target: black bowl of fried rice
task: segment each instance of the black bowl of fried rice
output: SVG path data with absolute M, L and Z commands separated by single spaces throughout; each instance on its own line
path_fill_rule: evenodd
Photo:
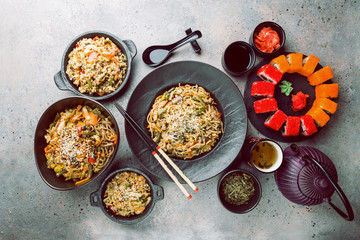
M 143 172 L 134 168 L 125 168 L 116 170 L 108 175 L 103 181 L 98 190 L 90 194 L 90 204 L 100 208 L 108 218 L 117 223 L 128 225 L 138 223 L 146 218 L 151 212 L 154 207 L 156 202 L 164 198 L 164 192 L 162 187 L 154 184 L 148 176 Z
M 66 48 L 62 58 L 60 71 L 54 75 L 54 79 L 55 83 L 60 90 L 69 90 L 78 95 L 84 96 L 96 100 L 102 100 L 110 98 L 118 94 L 125 86 L 129 80 L 132 67 L 132 61 L 137 52 L 136 46 L 132 40 L 122 40 L 110 33 L 102 31 L 90 31 L 82 34 L 73 39 Z
M 37 168 L 42 179 L 47 185 L 56 190 L 71 190 L 88 184 L 99 178 L 101 174 L 105 172 L 115 157 L 119 146 L 119 139 L 120 133 L 118 125 L 114 117 L 106 107 L 94 100 L 82 97 L 70 97 L 59 100 L 47 108 L 40 118 L 35 132 L 34 145 L 34 151 Z

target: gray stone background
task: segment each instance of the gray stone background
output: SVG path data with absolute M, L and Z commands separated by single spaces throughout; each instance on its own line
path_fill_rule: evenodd
M 294 1 L 288 0 L 254 1 L 166 1 L 92 0 L 86 1 L 2 0 L 0 6 L 0 69 L 1 103 L 0 126 L 0 239 L 345 239 L 360 239 L 360 192 L 359 188 L 360 170 L 359 118 L 360 58 L 360 0 L 340 0 Z M 285 29 L 287 38 L 286 50 L 319 56 L 321 65 L 331 65 L 335 76 L 334 81 L 340 84 L 339 108 L 327 126 L 315 136 L 298 144 L 316 147 L 327 154 L 333 161 L 338 171 L 340 185 L 349 198 L 355 213 L 355 220 L 351 222 L 344 221 L 327 203 L 310 207 L 293 204 L 283 197 L 277 188 L 272 175 L 257 174 L 262 184 L 263 196 L 257 208 L 246 215 L 236 215 L 223 208 L 217 198 L 216 189 L 219 176 L 197 184 L 200 190 L 190 201 L 186 200 L 174 183 L 153 178 L 155 183 L 164 186 L 165 199 L 157 203 L 151 215 L 141 223 L 131 226 L 120 225 L 108 219 L 99 208 L 89 206 L 89 194 L 99 188 L 100 180 L 75 191 L 63 192 L 52 190 L 41 179 L 36 168 L 33 151 L 35 128 L 42 113 L 54 102 L 74 94 L 61 91 L 54 85 L 53 76 L 59 70 L 63 52 L 73 37 L 90 30 L 102 30 L 110 32 L 122 39 L 131 39 L 136 43 L 138 53 L 133 63 L 132 78 L 125 93 L 116 99 L 125 107 L 132 92 L 143 77 L 153 70 L 142 62 L 141 55 L 146 47 L 157 44 L 169 44 L 183 37 L 185 29 L 201 30 L 203 37 L 198 41 L 202 49 L 202 55 L 196 55 L 189 45 L 180 48 L 168 61 L 192 60 L 204 62 L 221 69 L 221 56 L 227 45 L 237 40 L 247 41 L 256 24 L 268 20 L 277 22 Z M 140 168 L 127 143 L 124 131 L 124 120 L 111 103 L 105 103 L 116 117 L 121 129 L 120 148 L 110 170 L 127 166 Z M 232 79 L 243 94 L 246 79 L 245 75 Z M 254 136 L 262 136 L 249 124 L 248 134 Z M 335 193 L 332 200 L 338 205 L 342 205 Z M 247 167 L 236 161 L 232 167 Z

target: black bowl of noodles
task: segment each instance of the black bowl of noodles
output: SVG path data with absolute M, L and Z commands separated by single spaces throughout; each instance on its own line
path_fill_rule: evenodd
M 174 155 L 170 157 L 174 162 L 192 182 L 198 182 L 210 179 L 226 169 L 234 160 L 238 156 L 245 139 L 247 128 L 247 114 L 244 102 L 241 94 L 239 90 L 232 80 L 223 72 L 212 66 L 204 63 L 193 61 L 181 61 L 164 65 L 156 69 L 143 78 L 132 93 L 127 106 L 127 112 L 151 137 L 151 133 L 147 130 L 149 125 L 148 119 L 149 113 L 153 109 L 153 105 L 157 98 L 171 91 L 169 94 L 173 94 L 173 87 L 190 85 L 202 87 L 209 94 L 216 104 L 218 110 L 223 124 L 223 132 L 209 150 L 198 155 L 186 159 Z M 141 165 L 152 174 L 161 179 L 171 181 L 171 179 L 158 162 L 154 158 L 151 152 L 136 133 L 126 121 L 125 126 L 125 132 L 130 148 Z M 171 136 L 181 141 L 180 134 Z M 185 128 L 192 125 L 187 125 L 184 129 L 186 138 L 189 131 Z M 197 99 L 196 104 L 200 106 L 203 104 Z M 178 176 L 179 181 L 185 183 L 182 178 Z M 179 121 L 185 118 L 179 117 Z M 178 97 L 174 98 L 176 102 Z M 161 114 L 159 109 L 158 115 Z
M 227 172 L 219 179 L 217 190 L 220 201 L 225 208 L 231 212 L 239 214 L 247 213 L 254 209 L 258 204 L 261 198 L 262 192 L 261 185 L 259 181 L 255 175 L 248 171 L 241 169 L 238 169 Z
M 131 168 L 125 168 L 116 170 L 108 175 L 103 181 L 98 190 L 90 194 L 90 204 L 100 208 L 108 218 L 117 223 L 128 225 L 138 223 L 146 218 L 150 214 L 156 203 L 164 198 L 164 192 L 162 187 L 154 184 L 148 176 L 143 172 L 137 169 Z M 133 187 L 130 180 L 132 177 L 129 175 L 133 175 L 133 180 L 141 178 L 143 180 L 143 184 L 137 182 L 137 186 Z M 138 194 L 143 195 L 139 197 L 128 197 L 131 204 L 127 204 L 127 198 L 122 197 L 129 193 Z M 146 198 L 143 192 L 139 192 L 143 187 L 146 184 Z M 120 207 L 115 210 L 112 205 L 121 205 L 124 209 Z M 136 212 L 135 208 L 141 208 L 141 212 Z M 113 199 L 109 201 L 111 190 Z M 119 191 L 120 188 L 123 192 L 119 194 L 115 191 Z M 136 206 L 133 210 L 129 209 L 131 206 Z M 115 185 L 119 186 L 116 189 L 111 187 Z M 138 206 L 138 201 L 142 202 Z M 127 212 L 125 213 L 125 207 Z M 148 199 L 148 201 L 144 200 Z
M 88 184 L 98 178 L 109 166 L 115 157 L 119 146 L 119 140 L 120 133 L 118 125 L 114 117 L 106 107 L 96 101 L 82 97 L 69 97 L 58 101 L 49 106 L 40 118 L 35 132 L 34 145 L 34 151 L 37 168 L 42 179 L 48 186 L 56 190 L 71 190 Z M 76 124 L 75 128 L 67 127 L 61 128 L 64 116 L 64 122 L 71 121 Z M 64 115 L 69 112 L 74 111 L 77 113 L 71 116 Z M 86 117 L 82 116 L 85 107 L 88 112 Z M 90 122 L 92 126 L 87 122 L 91 120 L 97 122 Z M 93 117 L 88 119 L 88 115 Z M 76 148 L 81 152 L 76 152 Z M 100 139 L 94 136 L 100 136 Z M 61 160 L 59 163 L 58 156 Z
M 118 94 L 125 86 L 129 80 L 132 67 L 132 61 L 136 55 L 137 51 L 135 44 L 132 40 L 122 40 L 110 33 L 102 31 L 90 31 L 81 34 L 72 40 L 66 48 L 62 58 L 60 71 L 54 75 L 54 79 L 55 83 L 60 90 L 68 90 L 73 92 L 78 95 L 87 97 L 96 100 L 101 100 L 108 99 Z M 73 70 L 75 75 L 83 80 L 79 83 L 74 84 L 75 82 L 70 77 L 67 71 L 68 64 L 71 62 L 69 56 L 72 51 L 79 47 L 80 40 L 91 39 L 107 38 L 112 42 L 106 42 L 107 45 L 111 44 L 111 46 L 117 47 L 116 60 L 112 54 L 106 53 L 102 53 L 103 48 L 99 54 L 98 51 L 84 52 L 83 56 L 78 60 L 85 59 L 83 63 L 79 62 L 75 64 Z M 108 73 L 106 73 L 112 64 L 118 64 L 118 67 L 121 68 L 119 80 L 117 81 L 115 74 L 115 77 Z M 112 89 L 108 91 L 95 92 L 84 90 L 84 88 L 92 88 L 95 86 L 94 91 L 97 89 L 107 89 L 100 87 L 103 85 Z M 91 67 L 86 64 L 91 63 L 91 61 L 97 62 L 101 65 Z M 97 56 L 101 56 L 102 60 L 108 58 L 108 61 L 97 61 Z M 100 69 L 104 70 L 99 73 L 92 72 Z M 127 65 L 120 67 L 119 64 L 123 64 L 123 61 Z M 88 45 L 92 43 L 84 43 Z M 89 87 L 85 87 L 88 83 Z M 93 52 L 97 53 L 92 55 Z M 82 89 L 80 88 L 83 83 Z M 122 60 L 121 57 L 125 58 Z

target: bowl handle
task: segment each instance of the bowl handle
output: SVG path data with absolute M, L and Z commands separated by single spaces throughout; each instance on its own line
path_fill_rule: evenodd
M 137 49 L 133 41 L 131 40 L 125 40 L 123 41 L 129 49 L 131 57 L 133 58 L 135 57 L 137 53 Z
M 157 185 L 154 185 L 154 200 L 157 201 L 162 200 L 164 197 L 164 191 L 162 187 Z
M 90 195 L 90 204 L 93 206 L 100 207 L 101 205 L 101 197 L 99 197 L 99 191 L 95 191 L 97 192 L 92 192 Z
M 60 70 L 59 72 L 54 75 L 54 80 L 57 87 L 61 90 L 69 90 L 68 87 L 67 87 L 63 77 L 62 78 L 62 74 Z
M 353 210 L 346 196 L 338 184 L 334 180 L 327 172 L 319 162 L 315 159 L 308 155 L 305 156 L 305 158 L 312 161 L 315 164 L 322 170 L 324 174 L 330 182 L 340 197 L 346 209 L 347 213 L 348 214 L 346 214 L 333 204 L 331 201 L 329 202 L 330 206 L 332 206 L 335 211 L 345 219 L 349 221 L 351 221 L 354 219 L 354 215 Z

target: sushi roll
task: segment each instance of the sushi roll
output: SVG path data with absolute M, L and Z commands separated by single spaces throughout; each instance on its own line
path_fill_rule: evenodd
M 284 125 L 284 130 L 282 133 L 282 135 L 286 137 L 293 136 L 298 136 L 300 131 L 300 117 L 294 116 L 288 116 L 286 120 L 285 127 Z
M 276 131 L 278 131 L 287 119 L 287 115 L 281 110 L 277 110 L 275 113 L 268 117 L 264 123 L 265 126 Z
M 336 98 L 338 97 L 339 85 L 340 84 L 334 83 L 330 84 L 321 84 L 316 86 L 315 89 L 315 94 L 316 98 L 323 98 L 321 97 L 328 98 Z
M 304 58 L 303 61 L 303 65 L 302 69 L 301 69 L 297 72 L 302 75 L 307 77 L 307 76 L 311 75 L 314 71 L 317 65 L 320 60 L 320 59 L 313 55 L 309 55 L 309 56 Z
M 313 106 L 317 106 L 323 109 L 326 113 L 330 114 L 334 114 L 336 112 L 337 108 L 337 103 L 327 98 L 326 98 L 320 97 L 322 98 L 316 98 L 313 104 Z
M 272 112 L 278 110 L 277 102 L 276 99 L 272 98 L 263 98 L 265 99 L 261 99 L 254 102 L 254 109 L 256 114 L 263 113 Z
M 270 97 L 270 98 L 274 97 L 275 85 L 275 84 L 265 81 L 257 81 L 252 83 L 251 92 L 251 96 L 256 97 Z
M 303 54 L 301 53 L 291 53 L 287 55 L 286 54 L 286 58 L 290 65 L 289 69 L 286 71 L 289 73 L 293 73 L 297 72 L 302 69 L 303 65 L 302 64 Z
M 270 82 L 276 85 L 281 79 L 283 74 L 278 69 L 273 66 L 269 64 L 267 64 L 263 66 L 258 70 L 257 74 L 259 77 L 261 79 L 265 81 Z
M 310 85 L 315 86 L 320 84 L 334 77 L 332 70 L 329 66 L 326 66 L 317 71 L 312 74 L 307 78 Z
M 310 115 L 304 115 L 300 117 L 301 135 L 305 136 L 309 136 L 317 132 L 317 128 L 315 123 L 313 119 Z
M 290 67 L 290 65 L 288 61 L 285 56 L 286 55 L 281 55 L 271 60 L 270 64 L 277 68 L 281 73 L 283 73 L 287 72 Z
M 306 113 L 306 115 L 310 115 L 314 120 L 316 124 L 318 127 L 322 127 L 326 125 L 326 123 L 330 120 L 330 116 L 321 108 L 319 106 L 315 106 L 313 105 L 311 109 Z

